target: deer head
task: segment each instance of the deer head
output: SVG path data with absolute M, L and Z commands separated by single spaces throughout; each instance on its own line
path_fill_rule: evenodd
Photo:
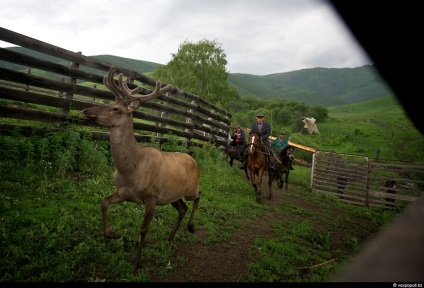
M 153 92 L 147 95 L 133 96 L 143 89 L 139 86 L 131 90 L 128 86 L 127 81 L 123 81 L 123 75 L 121 72 L 118 76 L 118 85 L 113 78 L 116 71 L 116 67 L 111 67 L 107 76 L 104 77 L 103 82 L 106 87 L 114 94 L 116 102 L 114 104 L 98 106 L 84 109 L 82 112 L 84 118 L 93 120 L 102 125 L 107 127 L 120 126 L 129 118 L 132 118 L 132 112 L 138 109 L 141 103 L 147 101 L 151 100 L 159 96 L 159 95 L 173 90 L 173 86 L 170 84 L 162 88 L 160 81 L 156 81 L 156 86 Z

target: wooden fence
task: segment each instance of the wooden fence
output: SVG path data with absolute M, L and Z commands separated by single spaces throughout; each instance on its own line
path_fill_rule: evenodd
M 424 163 L 420 162 L 405 162 L 385 160 L 379 160 L 366 157 L 328 152 L 317 151 L 313 156 L 313 160 L 311 178 L 311 186 L 315 191 L 335 195 L 340 198 L 341 201 L 353 204 L 367 206 L 380 206 L 391 209 L 404 208 L 407 204 L 416 200 L 424 191 Z M 387 181 L 395 181 L 396 187 L 389 187 L 385 186 Z
M 62 129 L 70 125 L 100 127 L 91 133 L 94 140 L 109 140 L 108 131 L 91 122 L 80 117 L 80 111 L 85 108 L 113 102 L 116 97 L 103 86 L 103 78 L 113 64 L 97 60 L 14 32 L 0 27 L 0 40 L 34 51 L 42 53 L 43 57 L 35 57 L 8 49 L 0 48 L 0 98 L 4 99 L 0 104 L 0 134 L 7 135 L 15 131 L 27 136 L 33 133 L 42 134 L 55 129 Z M 221 146 L 226 146 L 231 122 L 231 114 L 198 96 L 174 87 L 172 93 L 168 93 L 146 103 L 134 113 L 134 127 L 136 139 L 143 142 L 151 141 L 153 136 L 160 143 L 166 142 L 164 135 L 175 135 L 188 145 L 201 145 L 206 142 Z M 117 71 L 130 79 L 129 87 L 133 89 L 136 85 L 151 87 L 151 90 L 144 87 L 140 94 L 149 94 L 155 86 L 156 80 L 136 72 L 117 66 Z M 18 118 L 23 125 L 17 126 L 13 120 Z M 34 120 L 39 123 L 34 127 Z

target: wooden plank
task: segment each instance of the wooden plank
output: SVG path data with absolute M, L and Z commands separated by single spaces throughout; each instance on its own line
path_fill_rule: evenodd
M 318 152 L 317 151 L 316 149 L 303 145 L 290 141 L 288 141 L 288 144 L 300 149 L 314 153 Z

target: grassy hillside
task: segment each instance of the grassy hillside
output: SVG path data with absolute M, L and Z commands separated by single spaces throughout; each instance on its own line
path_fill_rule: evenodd
M 91 56 L 91 57 L 99 60 L 102 61 L 113 64 L 117 66 L 142 73 L 151 72 L 157 69 L 157 67 L 161 65 L 162 64 L 159 64 L 147 61 L 138 60 L 127 58 L 120 57 L 109 55 L 98 55 L 96 56 Z
M 305 69 L 291 72 L 274 74 L 262 76 L 258 76 L 246 74 L 232 74 L 229 78 L 229 82 L 236 87 L 240 94 L 245 95 L 253 95 L 263 99 L 291 99 L 311 105 L 330 106 L 360 102 L 393 94 L 371 64 L 356 68 L 347 68 L 339 69 L 319 68 Z
M 159 64 L 147 61 L 133 59 L 109 55 L 97 55 L 89 57 L 102 61 L 121 67 L 141 73 L 146 73 L 151 72 L 157 69 L 161 64 Z M 50 56 L 46 54 L 31 50 L 26 48 L 18 47 L 12 47 L 7 49 L 20 53 L 21 53 L 37 58 L 66 66 L 70 66 L 69 62 L 62 59 Z M 22 71 L 27 69 L 27 67 L 20 65 L 13 64 L 6 62 L 0 61 L 0 67 L 16 70 Z M 60 77 L 51 73 L 42 72 L 35 75 L 46 77 L 50 77 L 54 79 L 58 79 Z M 82 70 L 90 72 L 95 71 L 94 69 L 84 67 Z
M 424 147 L 424 137 L 406 115 L 403 108 L 394 96 L 386 96 L 386 97 L 370 100 L 364 102 L 345 105 L 328 107 L 329 115 L 329 119 L 323 122 L 316 123 L 321 134 L 297 133 L 290 135 L 292 141 L 321 150 L 327 151 L 333 150 L 339 153 L 354 154 L 376 158 L 378 150 L 380 158 L 410 161 L 424 161 L 424 152 L 421 147 Z

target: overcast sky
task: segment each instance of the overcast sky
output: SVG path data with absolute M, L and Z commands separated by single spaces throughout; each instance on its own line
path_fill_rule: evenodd
M 242 73 L 262 75 L 319 67 L 330 68 L 353 68 L 372 63 L 331 5 L 323 0 L 113 0 L 0 0 L 0 26 L 13 31 L 74 52 L 81 51 L 83 55 L 90 56 L 106 54 L 164 64 L 168 63 L 184 41 L 195 43 L 203 39 L 219 42 L 227 57 L 227 70 L 231 73 Z M 15 45 L 0 41 L 0 47 L 10 47 Z

